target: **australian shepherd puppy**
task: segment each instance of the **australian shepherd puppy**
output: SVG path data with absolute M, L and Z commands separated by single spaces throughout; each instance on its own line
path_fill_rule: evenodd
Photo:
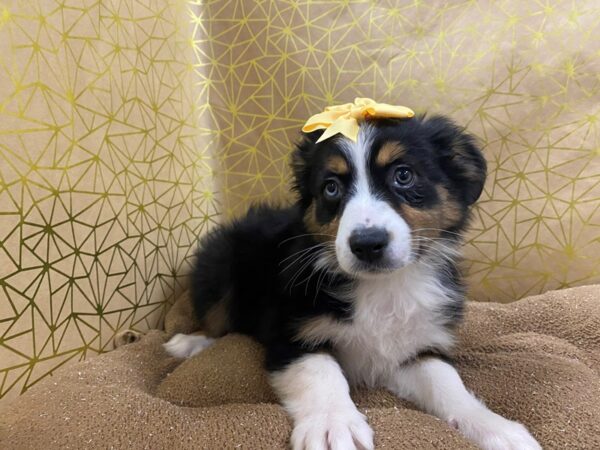
M 383 387 L 447 422 L 484 449 L 537 449 L 541 448 L 524 426 L 495 414 L 466 389 L 448 357 L 463 310 L 464 290 L 458 266 L 462 236 L 469 219 L 469 209 L 481 194 L 486 176 L 486 163 L 473 138 L 445 117 L 418 117 L 408 120 L 374 119 L 361 121 L 356 143 L 340 134 L 317 143 L 322 131 L 305 134 L 293 154 L 292 164 L 297 202 L 289 208 L 255 206 L 242 218 L 215 230 L 202 239 L 191 279 L 192 300 L 206 336 L 175 335 L 165 346 L 173 356 L 188 357 L 207 347 L 213 339 L 229 332 L 245 333 L 264 345 L 273 388 L 294 421 L 292 449 L 374 449 L 373 433 L 364 415 L 359 412 L 349 395 L 349 385 Z

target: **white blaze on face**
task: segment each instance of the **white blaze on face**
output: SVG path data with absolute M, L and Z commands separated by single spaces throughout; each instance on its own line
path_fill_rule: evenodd
M 374 128 L 367 125 L 361 125 L 357 142 L 353 142 L 345 138 L 341 138 L 338 142 L 341 148 L 345 151 L 355 170 L 351 195 L 346 204 L 342 214 L 336 240 L 336 255 L 341 268 L 348 273 L 357 274 L 356 266 L 359 262 L 350 249 L 349 240 L 352 233 L 357 229 L 373 227 L 386 229 L 389 236 L 389 243 L 386 249 L 384 258 L 390 270 L 399 268 L 409 263 L 411 259 L 411 238 L 410 227 L 400 215 L 385 201 L 377 197 L 376 193 L 372 191 L 368 167 L 369 155 L 373 142 Z

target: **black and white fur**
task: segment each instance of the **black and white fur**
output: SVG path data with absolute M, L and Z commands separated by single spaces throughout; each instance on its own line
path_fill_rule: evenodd
M 356 143 L 340 135 L 316 144 L 321 131 L 305 135 L 292 156 L 298 202 L 286 209 L 255 205 L 244 217 L 218 229 L 202 239 L 191 281 L 194 307 L 209 337 L 176 335 L 165 346 L 173 356 L 189 357 L 210 345 L 211 339 L 229 332 L 245 333 L 266 347 L 266 366 L 271 375 L 272 385 L 295 423 L 290 445 L 295 449 L 374 449 L 373 432 L 349 396 L 349 385 L 381 386 L 443 420 L 485 449 L 537 449 L 541 448 L 524 426 L 491 412 L 467 390 L 449 360 L 455 328 L 461 318 L 464 292 L 458 268 L 461 238 L 469 217 L 469 207 L 479 198 L 485 179 L 486 163 L 472 138 L 448 119 L 419 117 L 408 120 L 371 120 L 362 122 Z

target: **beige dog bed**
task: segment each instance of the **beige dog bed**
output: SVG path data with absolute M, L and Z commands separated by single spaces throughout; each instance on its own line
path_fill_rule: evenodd
M 171 333 L 193 331 L 187 299 L 182 298 L 170 312 L 166 321 L 166 332 L 153 331 L 132 343 L 134 335 L 124 335 L 120 349 L 59 370 L 0 412 L 0 449 L 125 448 L 129 449 L 220 448 L 268 449 L 285 447 L 291 430 L 289 419 L 275 400 L 261 366 L 262 349 L 246 337 L 234 335 L 224 337 L 213 346 L 190 360 L 183 361 L 168 357 L 161 345 Z M 467 385 L 495 411 L 525 424 L 545 448 L 600 448 L 600 286 L 589 286 L 544 294 L 506 305 L 471 302 L 461 334 L 461 345 L 456 354 L 457 366 Z M 375 429 L 376 448 L 471 448 L 470 444 L 442 421 L 418 411 L 384 391 L 371 392 L 357 391 L 352 395 Z

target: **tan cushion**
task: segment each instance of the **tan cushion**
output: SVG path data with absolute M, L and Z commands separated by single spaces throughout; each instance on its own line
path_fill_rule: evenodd
M 106 448 L 112 446 L 119 448 L 284 448 L 291 429 L 289 419 L 276 403 L 261 366 L 262 348 L 246 337 L 233 335 L 221 339 L 211 348 L 186 361 L 168 357 L 161 345 L 169 335 L 153 330 L 138 342 L 123 346 L 112 352 L 58 371 L 52 378 L 42 381 L 12 404 L 0 410 L 0 447 L 10 449 Z M 600 338 L 600 285 L 547 293 L 507 305 L 492 303 L 469 304 L 467 320 L 461 331 L 461 343 L 456 355 L 456 364 L 467 385 L 495 411 L 527 425 L 544 448 L 600 448 Z M 377 448 L 440 448 L 459 449 L 472 448 L 459 434 L 443 422 L 419 411 L 385 391 L 359 391 L 351 394 L 374 428 Z M 171 317 L 169 333 L 175 333 L 190 324 L 182 318 Z

